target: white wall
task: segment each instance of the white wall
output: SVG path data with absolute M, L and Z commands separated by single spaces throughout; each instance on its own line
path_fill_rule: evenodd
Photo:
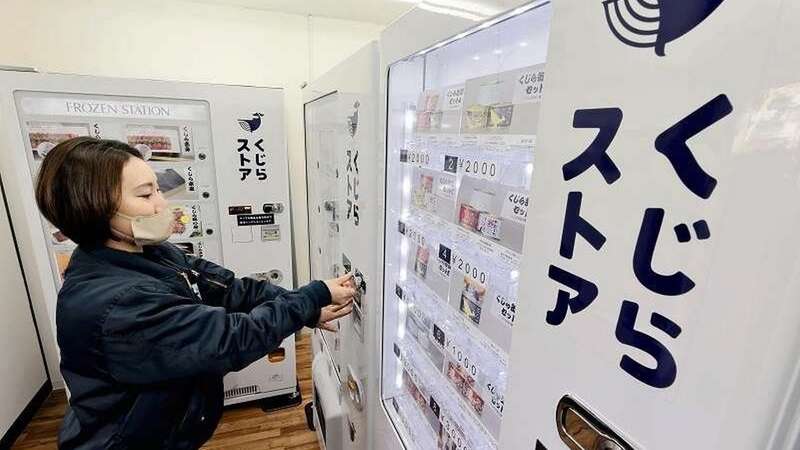
M 302 129 L 302 99 L 300 84 L 315 78 L 370 41 L 377 38 L 382 27 L 376 24 L 296 15 L 175 0 L 166 1 L 146 0 L 1 0 L 0 5 L 0 65 L 29 66 L 43 71 L 106 76 L 281 87 L 285 88 L 287 135 L 293 210 L 296 266 L 298 283 L 308 281 L 308 241 L 306 207 L 305 159 Z M 54 383 L 59 384 L 58 374 L 53 373 Z

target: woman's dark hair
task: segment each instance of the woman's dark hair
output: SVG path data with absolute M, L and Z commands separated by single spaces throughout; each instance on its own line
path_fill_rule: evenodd
M 36 183 L 36 199 L 39 209 L 46 219 L 55 226 L 67 237 L 80 245 L 91 246 L 105 243 L 111 237 L 110 220 L 117 211 L 120 194 L 121 175 L 125 163 L 132 157 L 142 158 L 140 152 L 125 143 L 113 140 L 98 139 L 87 137 L 77 137 L 61 143 L 48 152 L 41 165 Z

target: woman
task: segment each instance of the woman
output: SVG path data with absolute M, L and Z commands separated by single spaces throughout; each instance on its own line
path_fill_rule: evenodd
M 156 176 L 137 151 L 122 142 L 84 138 L 71 139 L 53 148 L 43 160 L 36 186 L 36 200 L 43 215 L 65 235 L 78 244 L 67 269 L 56 312 L 57 336 L 61 354 L 61 371 L 72 397 L 59 436 L 60 449 L 122 448 L 127 449 L 191 449 L 200 447 L 213 433 L 222 415 L 224 374 L 242 369 L 278 347 L 283 340 L 305 326 L 330 328 L 329 322 L 350 313 L 354 289 L 349 276 L 323 282 L 315 281 L 293 292 L 249 278 L 237 279 L 232 272 L 202 259 L 187 255 L 166 241 L 177 221 L 160 192 Z

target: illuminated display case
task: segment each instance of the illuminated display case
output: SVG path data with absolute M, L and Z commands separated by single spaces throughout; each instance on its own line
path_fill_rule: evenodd
M 551 11 L 550 3 L 538 1 L 388 67 L 384 304 L 381 376 L 383 403 L 406 448 L 496 449 L 502 424 L 509 352 L 518 302 L 517 293 L 527 213 L 533 199 L 529 197 L 540 105 L 546 82 L 545 64 Z

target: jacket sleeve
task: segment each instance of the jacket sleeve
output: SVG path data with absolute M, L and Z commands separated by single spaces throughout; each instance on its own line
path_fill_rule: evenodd
M 205 302 L 214 305 L 223 307 L 230 312 L 249 312 L 255 307 L 266 301 L 272 301 L 289 292 L 281 287 L 264 281 L 260 281 L 249 278 L 236 278 L 233 272 L 209 261 L 192 256 L 186 255 L 187 262 L 192 269 L 198 273 L 198 287 Z M 318 282 L 313 282 L 305 287 L 319 297 L 330 297 L 330 293 L 324 283 Z
M 101 348 L 111 376 L 120 383 L 147 384 L 204 374 L 225 374 L 231 371 L 238 371 L 277 348 L 285 338 L 300 330 L 305 325 L 314 326 L 318 320 L 321 308 L 330 303 L 330 298 L 320 296 L 309 286 L 279 295 L 278 301 L 261 303 L 248 313 L 229 313 L 223 308 L 198 303 L 187 297 L 167 292 L 157 282 L 132 286 L 111 309 L 104 323 L 101 336 Z

